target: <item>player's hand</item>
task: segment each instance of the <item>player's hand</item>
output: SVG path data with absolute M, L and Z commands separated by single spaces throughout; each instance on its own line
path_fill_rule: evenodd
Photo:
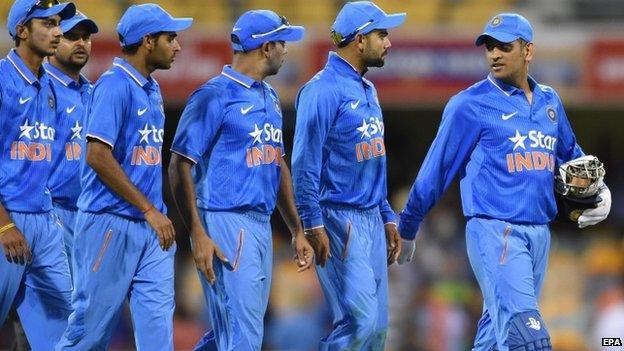
M 401 239 L 402 241 L 402 247 L 399 255 L 397 260 L 398 264 L 402 264 L 406 262 L 411 262 L 413 258 L 415 251 L 416 246 L 415 244 L 415 240 L 411 240 Z
M 175 231 L 172 223 L 170 219 L 153 206 L 144 213 L 144 215 L 146 220 L 154 230 L 158 237 L 160 245 L 163 251 L 167 251 L 171 247 L 175 241 Z
M 15 227 L 13 227 L 0 234 L 0 239 L 7 261 L 23 265 L 31 261 L 32 257 L 32 254 L 27 241 L 22 233 Z
M 606 219 L 610 211 L 611 205 L 611 195 L 610 191 L 606 185 L 603 185 L 600 189 L 598 196 L 599 200 L 596 205 L 596 207 L 584 210 L 578 219 L 578 227 L 583 228 L 592 225 L 594 225 Z
M 321 228 L 315 228 L 305 232 L 305 236 L 309 243 L 312 247 L 314 251 L 315 255 L 316 264 L 322 266 L 323 268 L 328 258 L 331 257 L 329 240 L 324 228 L 320 227 Z
M 234 270 L 227 258 L 222 252 L 216 243 L 207 235 L 203 229 L 196 229 L 191 231 L 192 254 L 198 270 L 203 274 L 210 284 L 214 284 L 216 277 L 214 270 L 213 261 L 215 256 L 221 261 L 228 270 Z
M 396 262 L 401 251 L 402 243 L 396 224 L 392 223 L 388 223 L 384 225 L 386 238 L 387 250 L 387 262 L 388 266 Z
M 292 239 L 292 246 L 295 252 L 294 259 L 296 263 L 298 268 L 298 272 L 302 272 L 308 269 L 312 266 L 313 261 L 314 253 L 312 246 L 310 245 L 303 232 L 298 232 Z

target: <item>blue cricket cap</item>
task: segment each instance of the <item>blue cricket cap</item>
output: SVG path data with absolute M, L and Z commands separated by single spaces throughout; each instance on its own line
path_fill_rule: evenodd
M 82 13 L 80 11 L 76 11 L 76 15 L 66 20 L 62 20 L 60 26 L 63 33 L 67 32 L 71 30 L 79 24 L 84 24 L 88 30 L 91 34 L 98 33 L 99 29 L 95 22 L 87 17 Z
M 237 51 L 241 51 L 245 52 L 256 49 L 266 42 L 277 41 L 298 41 L 302 39 L 305 34 L 305 28 L 301 26 L 294 26 L 289 24 L 285 17 L 281 16 L 270 10 L 250 10 L 241 15 L 234 25 L 231 34 L 232 48 Z
M 336 44 L 347 43 L 354 39 L 356 34 L 360 33 L 365 35 L 376 29 L 388 29 L 397 27 L 403 24 L 407 13 L 387 14 L 373 2 L 367 1 L 356 1 L 346 3 L 337 15 L 332 27 L 332 36 Z
M 503 13 L 495 16 L 487 23 L 482 34 L 475 40 L 475 45 L 481 46 L 489 36 L 500 42 L 506 43 L 510 43 L 518 39 L 522 39 L 527 42 L 532 42 L 533 38 L 533 30 L 531 25 L 527 19 L 519 14 L 511 13 Z
M 193 18 L 174 18 L 157 4 L 142 4 L 130 6 L 125 12 L 121 18 L 117 26 L 117 31 L 123 38 L 121 45 L 125 47 L 139 43 L 144 36 L 161 32 L 178 32 L 188 29 L 192 24 Z
M 74 3 L 61 3 L 57 0 L 16 0 L 13 4 L 9 12 L 7 19 L 7 28 L 8 32 L 12 38 L 15 38 L 17 25 L 23 24 L 34 18 L 45 18 L 56 15 L 60 16 L 61 20 L 71 18 L 75 13 L 76 9 Z

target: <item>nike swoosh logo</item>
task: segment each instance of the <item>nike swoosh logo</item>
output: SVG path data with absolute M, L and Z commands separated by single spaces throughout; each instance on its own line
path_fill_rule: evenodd
M 517 114 L 519 112 L 515 111 L 517 112 L 514 112 L 510 114 L 502 114 L 501 116 L 502 120 L 507 120 L 511 118 Z
M 139 109 L 137 112 L 138 116 L 142 116 L 147 110 L 149 108 L 145 108 L 143 109 Z
M 352 109 L 356 109 L 358 106 L 360 102 L 360 100 L 355 101 L 357 102 L 352 102 L 350 105 Z
M 22 105 L 26 103 L 27 102 L 33 98 L 31 97 L 29 97 L 25 99 L 20 97 L 19 102 Z
M 74 106 L 66 108 L 67 115 L 68 114 L 70 114 L 75 110 L 76 106 L 75 104 Z
M 233 31 L 237 31 L 242 30 L 240 29 L 242 28 L 234 27 L 232 31 L 235 32 Z
M 242 108 L 241 106 L 240 112 L 244 115 L 245 115 L 255 106 L 253 105 L 252 105 L 247 108 Z

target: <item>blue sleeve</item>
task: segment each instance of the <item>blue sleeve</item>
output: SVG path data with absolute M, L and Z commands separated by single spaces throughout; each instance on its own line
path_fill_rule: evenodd
M 585 155 L 581 148 L 577 143 L 575 136 L 560 99 L 557 95 L 556 97 L 558 101 L 557 107 L 558 123 L 558 139 L 556 149 L 556 170 L 563 163 Z
M 394 211 L 391 207 L 387 199 L 385 199 L 380 203 L 379 207 L 382 218 L 384 224 L 393 223 L 397 224 L 396 223 L 396 215 Z
M 339 109 L 340 97 L 335 90 L 319 84 L 312 83 L 303 87 L 296 102 L 296 121 L 294 141 L 292 156 L 292 172 L 294 191 L 297 208 L 303 222 L 304 229 L 308 229 L 323 226 L 321 211 L 319 204 L 320 180 L 323 158 L 323 147 L 335 117 Z
M 95 138 L 109 145 L 113 148 L 121 132 L 124 117 L 130 95 L 126 85 L 118 80 L 113 79 L 113 76 L 101 78 L 100 82 L 95 86 L 88 114 L 86 132 L 87 137 Z
M 480 125 L 477 112 L 471 104 L 461 103 L 462 96 L 452 98 L 445 108 L 437 134 L 429 150 L 412 187 L 405 207 L 399 216 L 399 231 L 402 238 L 410 240 L 414 239 L 423 218 L 435 204 L 454 179 L 456 174 L 464 167 L 478 140 L 480 133 Z
M 171 151 L 183 156 L 196 163 L 200 160 L 214 140 L 214 138 L 221 126 L 223 119 L 223 113 L 219 96 L 220 94 L 217 88 L 213 86 L 207 86 L 196 90 L 190 97 L 184 110 L 178 126 L 176 132 L 172 146 Z

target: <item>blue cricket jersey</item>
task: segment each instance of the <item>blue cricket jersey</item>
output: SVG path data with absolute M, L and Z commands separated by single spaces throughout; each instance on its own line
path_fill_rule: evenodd
M 132 65 L 120 58 L 115 58 L 112 67 L 99 78 L 94 88 L 85 123 L 86 137 L 96 139 L 111 146 L 113 155 L 131 181 L 161 213 L 166 211 L 162 196 L 162 148 L 165 118 L 159 84 L 150 76 L 147 80 Z M 78 200 L 78 206 L 81 211 L 98 213 L 105 212 L 132 218 L 145 219 L 141 211 L 110 190 L 86 162 L 86 157 L 81 157 L 81 180 L 82 190 Z
M 554 195 L 554 173 L 560 164 L 584 155 L 578 145 L 559 97 L 551 87 L 538 84 L 529 76 L 529 83 L 534 96 L 531 105 L 522 90 L 499 81 L 490 76 L 451 98 L 444 111 L 438 133 L 429 150 L 412 188 L 405 208 L 400 215 L 399 231 L 404 239 L 413 239 L 425 215 L 434 205 L 459 172 L 463 212 L 466 217 L 484 217 L 522 224 L 547 224 L 553 219 L 557 211 Z
M 323 226 L 321 206 L 348 207 L 360 209 L 370 209 L 378 206 L 385 223 L 394 222 L 395 216 L 387 200 L 386 169 L 386 157 L 383 116 L 374 85 L 363 77 L 346 61 L 334 52 L 330 52 L 326 66 L 301 88 L 296 101 L 297 116 L 292 163 L 292 171 L 296 204 L 306 230 Z
M 279 99 L 274 89 L 266 82 L 258 82 L 247 76 L 234 70 L 229 66 L 225 66 L 220 75 L 210 80 L 195 91 L 189 99 L 178 126 L 171 150 L 195 163 L 193 174 L 196 187 L 198 207 L 210 211 L 251 210 L 270 215 L 274 210 L 280 181 L 282 157 L 284 153 L 282 133 L 282 116 Z
M 5 59 L 0 60 L 0 75 L 2 79 L 0 86 L 0 200 L 5 208 L 10 211 L 33 213 L 42 213 L 50 211 L 52 207 L 51 196 L 46 184 L 51 171 L 55 133 L 56 93 L 44 69 L 40 68 L 39 79 L 30 71 L 14 49 L 9 52 Z
M 51 193 L 53 202 L 65 208 L 72 210 L 77 210 L 76 202 L 80 193 L 80 178 L 79 163 L 84 143 L 83 122 L 86 109 L 93 87 L 91 83 L 81 74 L 78 83 L 56 67 L 47 62 L 43 65 L 57 92 L 57 117 L 55 125 L 56 134 L 53 154 L 52 173 L 48 182 L 48 187 Z

